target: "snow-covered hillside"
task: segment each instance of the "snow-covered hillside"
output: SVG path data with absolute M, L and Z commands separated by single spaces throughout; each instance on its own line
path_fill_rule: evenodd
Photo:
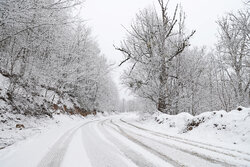
M 23 85 L 17 86 L 14 91 L 10 93 L 10 88 L 11 82 L 10 84 L 11 77 L 3 76 L 0 72 L 0 109 L 2 114 L 7 113 L 5 112 L 11 113 L 28 115 L 35 116 L 42 116 L 47 115 L 51 117 L 54 112 L 61 112 L 70 114 L 77 113 L 81 112 L 80 106 L 76 99 L 77 98 L 72 97 L 67 94 L 62 94 L 60 95 L 57 89 L 48 87 L 44 87 L 43 85 Z
M 73 114 L 80 115 L 79 118 L 87 115 L 91 113 L 82 109 L 77 101 L 74 97 L 70 97 L 67 93 L 62 96 L 59 96 L 58 92 L 56 92 L 56 89 L 52 90 L 44 87 L 40 85 L 37 85 L 31 89 L 29 85 L 17 87 L 15 91 L 11 95 L 8 91 L 10 84 L 10 78 L 12 77 L 5 76 L 0 73 L 0 149 L 38 133 L 43 129 L 47 129 L 50 125 L 62 122 L 66 122 L 72 120 Z

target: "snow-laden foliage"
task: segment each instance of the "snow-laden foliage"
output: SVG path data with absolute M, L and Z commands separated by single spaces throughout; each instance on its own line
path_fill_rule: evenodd
M 16 102 L 23 104 L 32 96 L 38 94 L 46 99 L 48 95 L 48 91 L 54 91 L 54 96 L 50 101 L 51 105 L 61 103 L 66 96 L 70 100 L 72 104 L 85 111 L 104 110 L 115 110 L 118 98 L 118 94 L 113 82 L 110 77 L 110 67 L 103 56 L 100 55 L 100 51 L 96 42 L 93 38 L 89 29 L 81 19 L 77 15 L 79 9 L 81 8 L 82 0 L 67 0 L 63 1 L 51 0 L 40 0 L 36 1 L 32 0 L 22 1 L 11 0 L 0 2 L 0 70 L 1 74 L 9 79 L 7 94 L 8 102 L 13 106 L 17 106 Z M 45 89 L 44 93 L 39 92 L 41 89 Z M 58 100 L 55 100 L 55 96 L 58 96 Z M 17 107 L 13 110 L 19 110 Z

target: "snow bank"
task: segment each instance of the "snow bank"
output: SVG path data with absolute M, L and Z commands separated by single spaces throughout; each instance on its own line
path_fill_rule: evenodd
M 156 111 L 153 115 L 148 114 L 144 114 L 141 118 L 140 116 L 139 119 L 140 121 L 144 121 L 150 124 L 155 124 L 155 123 L 159 124 L 158 126 L 167 128 L 169 131 L 177 133 L 182 129 L 184 129 L 186 125 L 187 121 L 191 120 L 194 117 L 188 113 L 180 113 L 177 115 L 172 115 L 164 114 L 160 112 Z
M 56 90 L 51 90 L 41 85 L 36 85 L 35 87 L 23 86 L 18 86 L 12 94 L 8 93 L 8 91 L 10 84 L 10 79 L 4 75 L 0 74 L 0 149 L 5 147 L 11 145 L 17 141 L 22 140 L 30 136 L 39 132 L 44 128 L 54 122 L 60 122 L 57 117 L 68 117 L 72 118 L 71 114 L 80 114 L 84 116 L 93 113 L 88 112 L 81 108 L 76 99 L 66 94 L 59 98 L 59 96 Z M 66 115 L 57 115 L 62 113 Z
M 250 108 L 245 108 L 241 107 L 242 109 L 241 111 L 237 110 L 233 110 L 229 112 L 223 111 L 204 112 L 197 116 L 193 116 L 187 113 L 181 113 L 177 115 L 170 115 L 157 112 L 149 117 L 150 116 L 142 117 L 144 118 L 139 121 L 143 123 L 148 127 L 153 128 L 168 134 L 177 135 L 188 138 L 196 139 L 196 140 L 225 145 L 236 145 L 241 148 L 245 150 L 247 149 L 246 145 L 249 146 L 248 151 L 250 151 Z
M 190 135 L 194 135 L 194 136 L 202 134 L 204 139 L 210 139 L 215 138 L 220 141 L 226 143 L 237 145 L 237 144 L 242 145 L 246 144 L 250 147 L 250 108 L 244 108 L 242 111 L 234 110 L 230 112 L 221 111 L 206 113 L 203 114 L 193 118 L 193 119 L 204 118 L 204 120 L 199 126 L 194 128 L 190 131 L 186 131 Z
M 110 114 L 106 112 L 102 113 L 98 113 L 95 115 L 88 115 L 85 117 L 80 116 L 82 115 L 75 115 L 61 114 L 55 113 L 52 118 L 46 115 L 39 117 L 39 118 L 34 116 L 19 114 L 15 114 L 7 112 L 2 112 L 4 113 L 0 113 L 0 150 L 17 142 L 31 137 L 32 136 L 46 130 L 51 129 L 51 127 L 55 126 L 55 125 L 59 127 L 65 124 L 71 124 L 74 122 L 78 122 L 84 120 L 90 120 L 94 118 L 100 118 L 105 117 L 110 115 Z
M 64 115 L 62 114 L 54 116 L 54 119 L 50 119 L 44 118 L 42 122 L 42 119 L 36 120 L 38 124 L 33 126 L 28 129 L 24 129 L 20 130 L 20 134 L 16 134 L 25 136 L 26 134 L 27 139 L 15 143 L 8 147 L 4 149 L 0 150 L 0 166 L 31 166 L 29 167 L 37 166 L 41 159 L 43 157 L 47 154 L 56 142 L 67 132 L 73 128 L 77 127 L 90 120 L 92 118 L 82 120 L 84 118 L 76 115 L 72 116 Z M 26 120 L 27 124 L 33 124 L 34 120 L 30 121 Z M 8 132 L 12 134 L 12 137 L 16 138 L 16 135 L 12 132 Z M 32 130 L 37 129 L 34 131 Z M 1 135 L 2 137 L 2 132 Z
M 79 121 L 83 120 L 83 117 L 78 116 L 60 115 L 54 115 L 52 119 L 48 116 L 41 117 L 39 118 L 31 116 L 25 116 L 21 114 L 1 113 L 0 114 L 0 149 L 4 148 L 13 144 L 17 142 L 25 139 L 39 133 L 56 125 L 59 126 L 62 124 L 68 123 L 74 121 Z

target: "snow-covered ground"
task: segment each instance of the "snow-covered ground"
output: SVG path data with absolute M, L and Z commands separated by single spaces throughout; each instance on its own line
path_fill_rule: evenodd
M 187 113 L 181 113 L 177 115 L 171 115 L 163 114 L 158 112 L 153 115 L 149 115 L 139 118 L 140 123 L 142 123 L 145 127 L 176 136 L 189 139 L 200 141 L 211 144 L 215 145 L 228 147 L 234 149 L 238 149 L 243 151 L 250 152 L 250 108 L 243 108 L 243 106 L 241 111 L 235 110 L 228 112 L 222 110 L 220 111 L 206 112 L 196 116 L 193 116 Z
M 67 166 L 76 167 L 80 166 L 89 167 L 136 167 L 134 166 L 149 167 L 188 166 L 206 166 L 210 167 L 215 166 L 250 166 L 249 119 L 250 109 L 245 109 L 241 111 L 232 111 L 228 113 L 221 111 L 214 113 L 210 112 L 194 117 L 185 113 L 180 114 L 176 116 L 171 116 L 160 113 L 142 118 L 137 113 L 127 113 L 108 116 L 90 117 L 86 119 L 80 119 L 76 117 L 67 118 L 63 116 L 58 116 L 59 123 L 53 123 L 33 136 L 0 150 L 0 166 L 7 167 L 25 166 L 26 167 L 52 167 L 56 166 L 69 167 Z M 197 119 L 201 122 L 198 126 L 194 123 Z
M 26 118 L 20 114 L 17 118 L 21 118 L 22 124 L 26 127 L 21 129 L 15 127 L 15 123 L 18 123 L 19 119 L 16 121 L 10 121 L 6 125 L 0 127 L 5 131 L 1 131 L 0 138 L 4 141 L 3 146 L 6 146 L 5 143 L 13 144 L 1 150 L 0 151 L 0 166 L 33 166 L 37 166 L 37 164 L 41 159 L 60 138 L 73 128 L 75 128 L 83 124 L 83 122 L 88 121 L 82 117 L 78 116 L 74 116 L 64 115 L 55 115 L 53 119 L 45 117 L 41 119 L 32 118 Z M 91 115 L 87 120 L 92 120 Z M 13 115 L 10 115 L 11 119 Z M 7 127 L 13 127 L 11 129 Z
M 53 119 L 47 116 L 45 116 L 39 118 L 31 116 L 25 116 L 21 114 L 1 113 L 0 116 L 0 147 L 1 149 L 7 146 L 9 146 L 18 141 L 21 141 L 32 136 L 37 134 L 42 133 L 52 128 L 57 127 L 59 128 L 65 124 L 69 124 L 75 121 L 77 122 L 82 120 L 84 118 L 79 116 L 60 115 L 54 115 Z M 18 125 L 22 125 L 25 127 L 18 127 Z

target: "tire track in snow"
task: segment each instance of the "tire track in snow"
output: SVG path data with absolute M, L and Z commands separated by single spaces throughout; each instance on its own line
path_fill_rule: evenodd
M 171 139 L 169 140 L 174 140 L 174 141 L 186 144 L 196 147 L 211 151 L 228 156 L 235 158 L 238 158 L 239 156 L 233 154 L 232 152 L 237 152 L 235 153 L 241 154 L 247 156 L 249 156 L 250 154 L 237 150 L 227 148 L 204 143 L 196 141 L 194 141 L 186 139 L 179 137 L 177 137 L 169 135 L 163 133 L 157 132 L 141 127 L 125 121 L 121 119 L 120 120 L 120 121 L 126 124 L 141 130 L 146 131 L 151 134 L 164 138 Z M 217 148 L 221 149 L 225 151 L 231 151 L 231 153 L 229 153 L 214 149 L 215 148 Z M 244 157 L 240 157 L 244 160 L 250 162 L 250 159 Z M 212 147 L 214 148 L 210 148 L 211 147 Z
M 185 167 L 187 166 L 183 164 L 176 160 L 175 160 L 168 156 L 164 154 L 163 154 L 157 150 L 154 149 L 145 144 L 138 140 L 133 137 L 125 132 L 125 131 L 118 126 L 114 124 L 118 129 L 118 130 L 113 127 L 106 124 L 106 125 L 115 130 L 122 135 L 131 141 L 141 146 L 153 154 L 159 157 L 172 165 L 176 167 Z M 111 122 L 112 124 L 112 119 Z
M 145 158 L 143 155 L 138 153 L 133 150 L 117 139 L 109 132 L 108 131 L 104 126 L 105 122 L 109 120 L 108 119 L 101 122 L 99 122 L 101 130 L 99 131 L 103 132 L 103 135 L 117 147 L 124 155 L 125 156 L 133 162 L 139 167 L 155 167 L 155 165 L 154 165 L 146 159 Z M 111 127 L 107 126 L 105 126 L 109 128 Z M 117 132 L 116 129 L 115 132 Z M 118 134 L 120 134 L 119 132 Z
M 91 121 L 86 123 L 85 123 L 77 127 L 75 127 L 69 130 L 65 133 L 64 132 L 63 136 L 58 139 L 55 144 L 51 147 L 49 151 L 42 159 L 38 165 L 38 167 L 60 167 L 62 161 L 65 154 L 67 150 L 67 148 L 69 144 L 72 139 L 73 134 L 80 128 L 90 123 L 94 122 L 95 121 Z
M 190 155 L 195 156 L 211 163 L 215 164 L 219 164 L 223 166 L 235 166 L 237 165 L 230 164 L 224 161 L 221 161 L 213 158 L 204 154 L 203 154 L 196 152 L 181 148 L 182 147 L 178 147 L 174 145 L 172 145 L 166 142 L 160 141 L 150 137 L 136 133 L 127 129 L 122 128 L 124 129 L 122 130 L 125 130 L 127 132 L 140 137 L 145 138 L 149 140 L 158 144 L 161 144 L 165 146 L 169 147 L 173 149 L 178 150 L 182 152 L 186 153 Z M 121 129 L 122 127 L 114 123 L 111 124 L 114 124 L 115 126 L 119 126 Z
M 97 125 L 102 120 L 98 120 L 100 121 L 88 125 L 81 128 L 81 134 L 82 136 L 81 141 L 85 150 L 87 156 L 90 163 L 92 167 L 137 167 L 132 161 L 125 157 L 119 149 L 111 142 L 105 138 L 100 131 Z M 84 166 L 84 163 L 80 165 Z

